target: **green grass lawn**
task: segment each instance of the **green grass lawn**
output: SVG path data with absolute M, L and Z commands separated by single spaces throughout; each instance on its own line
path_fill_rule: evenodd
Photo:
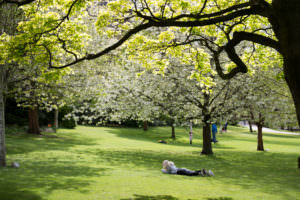
M 201 146 L 201 129 L 195 129 L 193 145 L 189 145 L 187 128 L 177 129 L 177 138 L 175 142 L 169 138 L 171 129 L 167 127 L 153 128 L 145 132 L 139 129 L 127 128 L 100 128 L 79 126 L 74 130 L 61 129 L 56 133 L 48 133 L 43 136 L 30 136 L 26 134 L 14 133 L 7 134 L 7 159 L 9 164 L 13 161 L 19 162 L 21 167 L 17 169 L 9 167 L 0 169 L 0 200 L 7 200 L 110 200 L 189 200 L 203 199 L 210 200 L 291 200 L 300 199 L 300 171 L 297 167 L 297 159 L 300 154 L 300 136 L 264 133 L 264 142 L 267 152 L 256 152 L 256 135 L 248 133 L 248 129 L 237 127 L 229 127 L 229 131 L 223 135 L 217 134 L 219 143 L 213 144 L 214 156 L 200 156 Z M 166 159 L 174 161 L 177 166 L 192 169 L 199 169 L 204 168 L 213 170 L 215 177 L 191 177 L 175 175 L 161 174 L 162 161 Z M 169 144 L 163 144 L 156 142 L 161 139 L 167 140 Z

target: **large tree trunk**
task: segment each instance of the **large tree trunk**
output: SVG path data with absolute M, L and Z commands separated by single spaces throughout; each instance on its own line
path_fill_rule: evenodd
M 145 121 L 143 123 L 143 130 L 146 131 L 148 130 L 148 123 L 149 122 Z
M 34 108 L 29 108 L 28 114 L 29 120 L 29 126 L 28 133 L 35 134 L 40 134 L 39 121 L 38 110 L 35 106 Z
M 284 62 L 284 71 L 285 79 L 288 85 L 293 98 L 297 114 L 298 124 L 300 126 L 300 25 L 300 0 L 273 0 L 272 5 L 274 10 L 274 14 L 269 19 L 272 25 L 273 29 L 280 44 Z
M 284 67 L 285 77 L 293 98 L 296 110 L 298 122 L 298 125 L 300 125 L 300 53 L 298 58 L 294 58 L 284 59 L 285 61 Z M 299 34 L 300 36 L 300 31 Z
M 263 138 L 262 129 L 263 127 L 261 123 L 257 123 L 258 134 L 257 137 L 258 141 L 257 139 L 257 150 L 260 151 L 264 151 Z
M 5 108 L 4 93 L 6 89 L 6 85 L 7 81 L 5 65 L 0 65 L 0 166 L 6 166 L 6 157 L 5 136 Z M 16 5 L 4 3 L 0 5 L 0 35 L 4 34 L 2 33 L 8 33 L 6 34 L 12 35 L 16 33 L 16 29 L 19 19 L 18 15 L 21 16 Z
M 203 145 L 201 154 L 204 154 L 208 155 L 213 154 L 211 142 L 211 128 L 209 123 L 204 123 L 203 128 Z
M 172 124 L 171 127 L 172 131 L 171 136 L 172 139 L 176 139 L 175 128 L 174 124 Z
M 4 88 L 5 90 L 4 81 L 4 66 L 2 65 L 0 65 L 0 166 L 4 167 L 5 165 L 6 167 L 6 156 L 5 139 L 5 114 L 4 97 Z

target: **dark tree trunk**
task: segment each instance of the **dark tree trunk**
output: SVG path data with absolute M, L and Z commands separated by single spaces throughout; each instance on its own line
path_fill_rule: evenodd
M 252 124 L 250 120 L 248 121 L 249 127 L 249 129 L 252 134 L 253 131 Z
M 0 166 L 5 168 L 6 164 L 6 155 L 5 134 L 5 101 L 4 92 L 6 91 L 7 77 L 7 70 L 5 65 L 0 65 Z M 4 32 L 10 35 L 14 35 L 16 32 L 16 28 L 21 16 L 20 12 L 18 11 L 18 7 L 15 5 L 5 3 L 0 5 L 0 21 L 1 19 L 0 28 L 0 34 L 1 36 Z
M 175 128 L 173 124 L 171 126 L 172 132 L 171 137 L 172 139 L 176 139 Z
M 273 15 L 269 19 L 272 25 L 273 29 L 280 44 L 284 62 L 284 71 L 285 79 L 288 85 L 293 98 L 298 120 L 298 125 L 300 125 L 300 25 L 300 0 L 273 0 L 272 4 L 273 8 Z
M 29 126 L 28 133 L 35 134 L 40 134 L 39 123 L 38 110 L 35 106 L 34 108 L 29 108 L 28 114 L 29 120 Z
M 203 128 L 203 145 L 201 154 L 204 154 L 209 155 L 213 154 L 211 142 L 211 128 L 209 123 L 204 123 Z
M 59 110 L 57 109 L 55 109 L 54 118 L 54 128 L 57 129 L 58 129 L 59 124 L 58 120 L 59 114 Z
M 190 121 L 190 130 L 189 134 L 190 144 L 192 145 L 193 134 L 192 127 L 192 121 Z
M 0 165 L 1 167 L 5 167 L 6 165 L 6 155 L 5 138 L 5 116 L 4 95 L 3 97 L 4 89 L 4 66 L 2 65 L 0 65 Z
M 148 130 L 148 123 L 149 122 L 145 121 L 143 123 L 143 130 L 146 131 Z
M 288 61 L 286 61 L 284 65 L 285 77 L 293 98 L 296 110 L 298 122 L 298 127 L 300 124 L 300 66 L 299 67 L 296 65 L 300 65 L 300 56 L 299 54 L 299 58 L 295 59 L 288 59 Z
M 258 131 L 257 140 L 258 138 L 257 143 L 257 150 L 260 151 L 264 151 L 263 138 L 262 129 L 263 127 L 261 123 L 258 123 L 257 126 Z

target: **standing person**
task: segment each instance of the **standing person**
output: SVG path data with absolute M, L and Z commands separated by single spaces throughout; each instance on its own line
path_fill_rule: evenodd
M 227 122 L 223 125 L 221 133 L 223 132 L 227 132 L 227 130 L 228 122 Z
M 217 126 L 214 122 L 212 125 L 212 137 L 213 137 L 211 141 L 215 143 L 219 141 L 216 140 Z
M 224 131 L 227 132 L 227 130 L 228 122 L 226 122 L 224 126 Z

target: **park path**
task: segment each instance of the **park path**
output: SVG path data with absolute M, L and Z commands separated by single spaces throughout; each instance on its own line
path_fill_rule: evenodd
M 295 135 L 300 135 L 300 133 L 292 132 L 283 131 L 275 130 L 268 128 L 263 127 L 263 132 L 276 133 L 284 134 Z M 248 123 L 240 122 L 239 121 L 239 125 L 249 128 L 249 124 Z M 252 129 L 255 131 L 257 130 L 257 126 L 256 125 L 252 125 Z

